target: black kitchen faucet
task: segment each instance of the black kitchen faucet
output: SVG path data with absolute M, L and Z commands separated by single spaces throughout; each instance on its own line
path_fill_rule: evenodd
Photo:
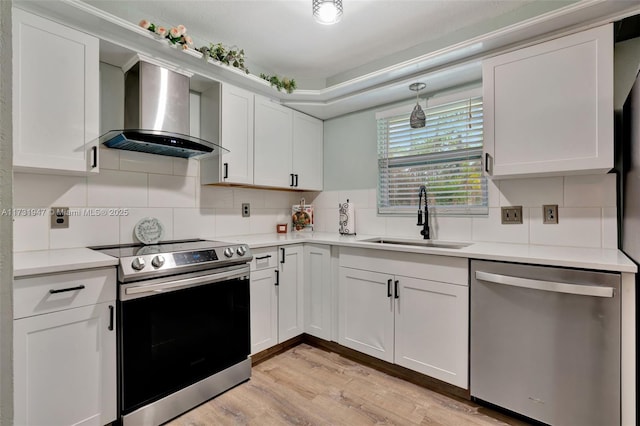
M 424 226 L 420 233 L 426 240 L 430 239 L 430 234 L 428 222 L 429 220 L 428 211 L 427 194 L 426 185 L 421 185 L 419 189 L 418 219 L 417 226 Z M 423 216 L 421 208 L 423 193 L 424 195 L 424 222 L 423 220 Z

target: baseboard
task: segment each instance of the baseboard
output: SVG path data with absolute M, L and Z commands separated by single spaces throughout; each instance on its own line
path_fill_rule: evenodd
M 283 352 L 304 342 L 304 333 L 303 335 L 299 335 L 285 341 L 270 348 L 266 349 L 251 356 L 252 366 L 255 366 Z

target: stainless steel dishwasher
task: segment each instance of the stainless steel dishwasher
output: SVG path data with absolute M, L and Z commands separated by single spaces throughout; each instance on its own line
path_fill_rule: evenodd
M 620 425 L 620 317 L 621 303 L 619 274 L 484 261 L 471 261 L 470 360 L 470 390 L 473 397 L 552 425 L 587 426 Z

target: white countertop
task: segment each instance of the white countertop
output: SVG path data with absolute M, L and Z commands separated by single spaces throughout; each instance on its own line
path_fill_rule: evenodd
M 118 264 L 118 259 L 92 250 L 87 248 L 72 248 L 68 249 L 46 250 L 14 253 L 14 277 L 20 277 L 25 276 L 86 269 L 113 266 Z
M 261 234 L 221 237 L 216 240 L 247 243 L 251 248 L 258 248 L 307 242 L 350 247 L 355 247 L 394 251 L 440 255 L 478 259 L 504 261 L 608 271 L 637 273 L 637 266 L 620 251 L 615 249 L 587 248 L 480 242 L 471 243 L 466 247 L 458 249 L 419 247 L 415 246 L 382 244 L 363 241 L 377 236 L 371 235 L 343 236 L 335 233 Z M 118 265 L 118 259 L 84 248 L 48 250 L 14 253 L 14 276 L 18 277 Z M 417 238 L 401 237 L 402 240 L 422 241 Z
M 377 237 L 376 235 L 367 235 L 345 236 L 333 233 L 315 233 L 245 235 L 219 238 L 224 241 L 246 243 L 252 248 L 257 248 L 306 242 L 311 242 L 350 247 L 356 247 L 396 251 L 442 255 L 476 259 L 504 261 L 597 270 L 636 273 L 637 265 L 617 249 L 587 248 L 500 243 L 480 242 L 470 243 L 467 247 L 456 249 L 435 248 L 384 244 L 361 241 Z M 421 241 L 419 238 L 399 237 L 403 240 L 410 240 Z M 395 238 L 386 235 L 382 238 Z

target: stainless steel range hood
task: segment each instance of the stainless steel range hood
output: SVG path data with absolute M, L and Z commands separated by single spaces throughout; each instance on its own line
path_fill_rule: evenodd
M 226 150 L 212 141 L 206 141 L 189 135 L 189 77 L 162 67 L 143 61 L 139 61 L 125 73 L 125 106 L 124 129 L 110 131 L 100 137 L 99 142 L 110 148 L 128 150 L 184 158 L 197 158 L 217 155 Z

